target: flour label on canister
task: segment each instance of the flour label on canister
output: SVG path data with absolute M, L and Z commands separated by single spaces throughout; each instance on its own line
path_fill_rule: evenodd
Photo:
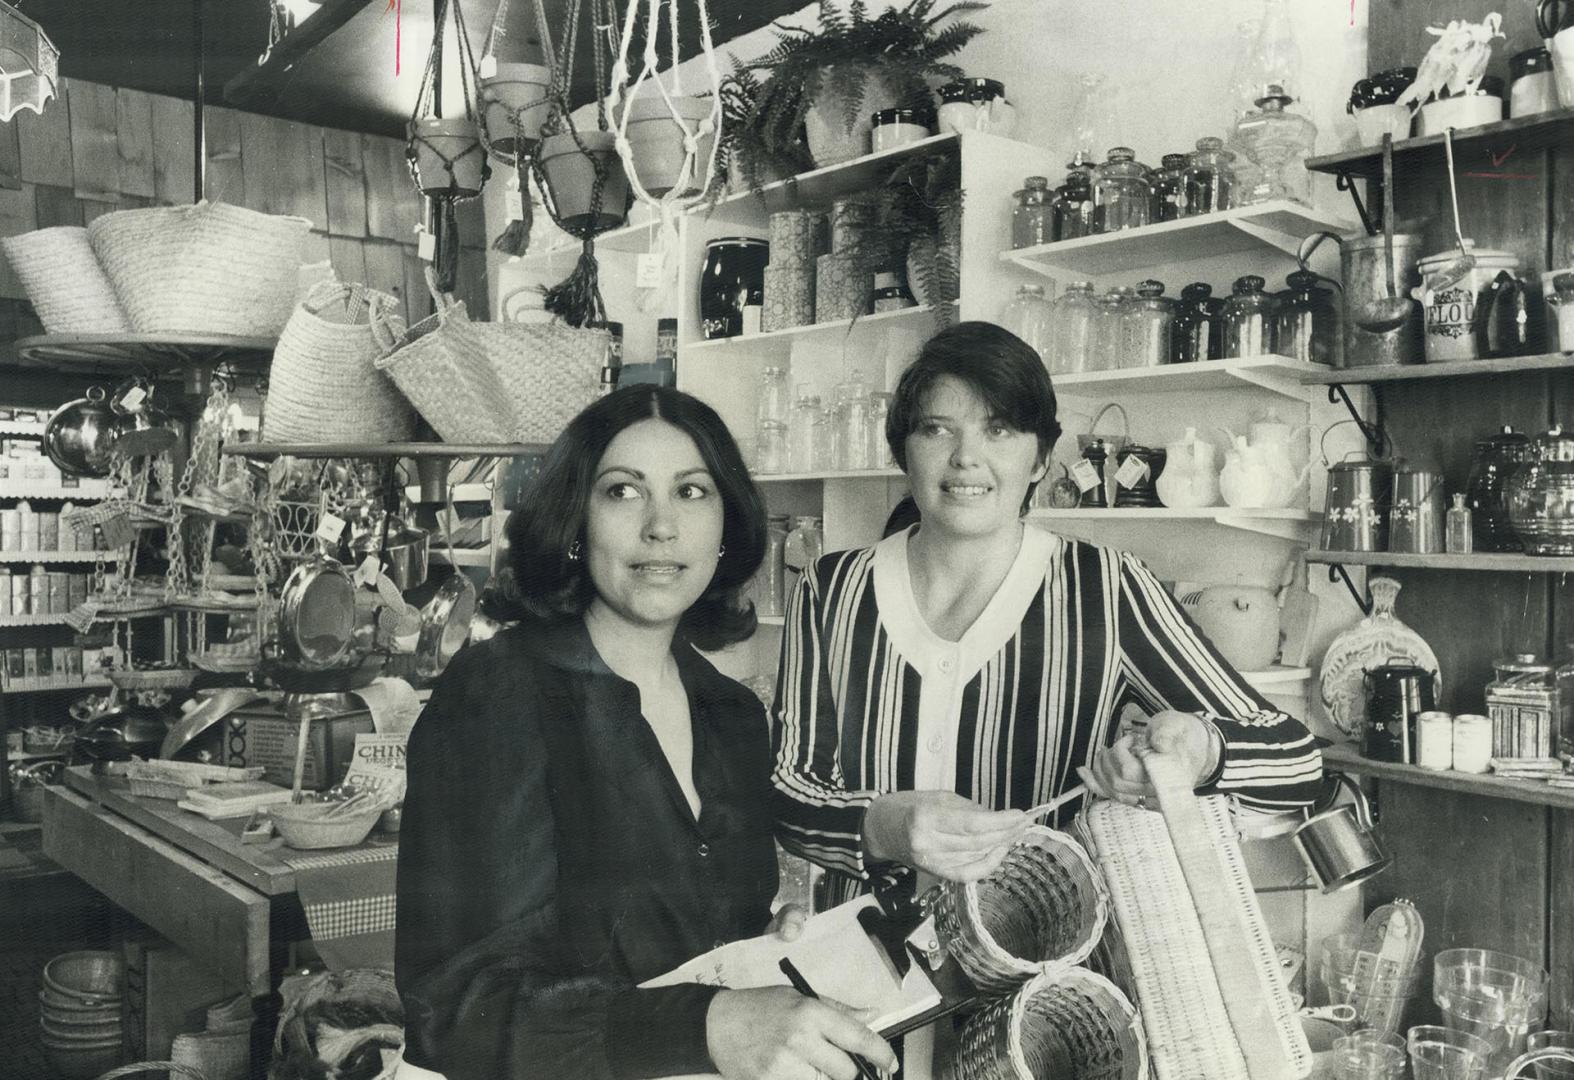
M 1476 292 L 1467 288 L 1450 288 L 1430 294 L 1426 309 L 1425 328 L 1428 335 L 1456 339 L 1461 338 L 1472 332 L 1476 301 Z

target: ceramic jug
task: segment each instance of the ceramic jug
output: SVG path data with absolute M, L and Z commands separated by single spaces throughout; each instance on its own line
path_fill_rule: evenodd
M 1215 461 L 1215 446 L 1199 437 L 1195 428 L 1188 427 L 1183 438 L 1166 445 L 1166 465 L 1156 484 L 1158 495 L 1165 506 L 1175 508 L 1199 508 L 1215 505 L 1219 497 L 1219 481 Z
M 1306 430 L 1305 425 L 1290 425 L 1273 419 L 1253 423 L 1250 429 L 1252 433 L 1250 440 L 1223 428 L 1217 429 L 1227 436 L 1234 447 L 1248 446 L 1255 461 L 1260 462 L 1269 474 L 1269 480 L 1261 501 L 1236 502 L 1231 499 L 1228 489 L 1224 489 L 1226 502 L 1233 506 L 1260 508 L 1282 508 L 1291 505 L 1310 472 L 1310 464 L 1297 470 L 1293 459 L 1291 442 L 1296 432 Z M 1226 455 L 1226 471 L 1230 457 Z
M 1270 508 L 1279 505 L 1275 500 L 1279 497 L 1282 477 L 1269 455 L 1268 447 L 1249 443 L 1245 436 L 1235 436 L 1225 456 L 1225 464 L 1219 476 L 1219 487 L 1225 501 L 1231 507 L 1246 509 Z

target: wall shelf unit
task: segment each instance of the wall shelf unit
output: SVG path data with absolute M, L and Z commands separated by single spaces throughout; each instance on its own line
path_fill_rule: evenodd
M 1320 527 L 1321 515 L 1297 508 L 1271 509 L 1240 509 L 1228 507 L 1214 507 L 1191 509 L 1132 507 L 1128 508 L 1052 509 L 1042 508 L 1029 511 L 1029 518 L 1052 527 L 1064 525 L 1093 524 L 1104 526 L 1134 525 L 1151 530 L 1162 525 L 1212 525 L 1226 529 L 1260 534 L 1298 543 L 1308 543 L 1313 531 Z
M 101 559 L 112 561 L 116 554 L 107 550 L 73 551 L 0 551 L 0 565 L 17 564 L 91 564 Z
M 39 438 L 43 436 L 46 425 L 42 423 L 14 420 L 0 420 L 0 436 L 21 436 Z
M 684 360 L 692 360 L 697 355 L 707 359 L 727 357 L 767 362 L 786 361 L 795 343 L 808 342 L 831 344 L 849 343 L 864 330 L 872 335 L 891 326 L 911 326 L 923 331 L 936 329 L 936 312 L 932 306 L 917 306 L 896 311 L 863 315 L 855 319 L 846 319 L 795 327 L 753 335 L 694 341 L 686 346 Z
M 1530 573 L 1574 573 L 1574 556 L 1539 556 L 1517 553 L 1423 554 L 1313 550 L 1306 553 L 1307 562 L 1337 566 L 1360 566 L 1457 571 Z
M 1309 385 L 1330 385 L 1378 384 L 1493 375 L 1534 373 L 1574 369 L 1574 352 L 1446 362 L 1330 369 L 1322 367 L 1303 376 L 1302 381 Z
M 249 371 L 267 371 L 277 341 L 258 337 L 127 334 L 45 334 L 19 339 L 15 344 L 18 360 L 24 365 L 83 374 L 126 375 L 143 373 L 161 377 L 176 377 L 193 368 L 212 368 L 222 365 Z
M 1324 760 L 1330 766 L 1353 775 L 1467 794 L 1574 810 L 1574 788 L 1550 787 L 1544 781 L 1500 777 L 1490 774 L 1473 774 L 1447 770 L 1430 770 L 1414 765 L 1375 761 L 1363 757 L 1351 746 L 1335 745 L 1322 749 Z
M 1327 370 L 1325 366 L 1281 356 L 1265 355 L 1152 367 L 1119 369 L 1054 375 L 1053 380 L 1057 394 L 1105 397 L 1131 393 L 1211 391 L 1256 388 L 1298 401 L 1306 401 L 1305 385 L 1314 375 Z
M 0 499 L 27 499 L 95 501 L 105 498 L 109 490 L 104 480 L 82 479 L 77 487 L 63 487 L 57 483 L 38 481 L 14 480 L 0 481 Z
M 1574 135 L 1574 109 L 1565 109 L 1456 130 L 1454 134 L 1454 153 L 1463 166 L 1482 157 L 1481 143 L 1510 143 L 1520 153 L 1563 147 Z M 1381 147 L 1374 146 L 1309 158 L 1305 164 L 1309 170 L 1360 179 L 1380 179 L 1382 168 Z M 1423 169 L 1445 167 L 1444 137 L 1438 134 L 1405 139 L 1392 143 L 1396 169 L 1411 172 Z

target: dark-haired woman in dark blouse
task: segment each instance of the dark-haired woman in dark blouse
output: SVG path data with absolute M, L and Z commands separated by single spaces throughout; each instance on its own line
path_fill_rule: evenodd
M 461 653 L 443 676 L 411 737 L 399 867 L 396 978 L 406 1011 L 405 1062 L 456 1080 L 601 1079 L 716 1072 L 730 1078 L 854 1080 L 853 1051 L 886 1066 L 895 1060 L 880 1038 L 842 1012 L 786 989 L 723 990 L 695 984 L 641 990 L 637 985 L 725 942 L 766 932 L 777 882 L 769 800 L 771 759 L 764 711 L 750 692 L 718 672 L 699 654 L 749 637 L 755 618 L 737 597 L 764 557 L 764 511 L 735 445 L 715 411 L 677 390 L 639 385 L 601 399 L 573 420 L 551 449 L 528 504 L 515 512 L 508 529 L 518 600 L 518 624 Z

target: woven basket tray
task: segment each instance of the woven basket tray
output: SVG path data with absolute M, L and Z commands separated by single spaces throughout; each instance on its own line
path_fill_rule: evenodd
M 23 285 L 46 331 L 52 334 L 83 333 L 127 333 L 132 328 L 112 285 L 93 253 L 86 227 L 61 226 L 41 229 L 0 239 L 7 259 Z

